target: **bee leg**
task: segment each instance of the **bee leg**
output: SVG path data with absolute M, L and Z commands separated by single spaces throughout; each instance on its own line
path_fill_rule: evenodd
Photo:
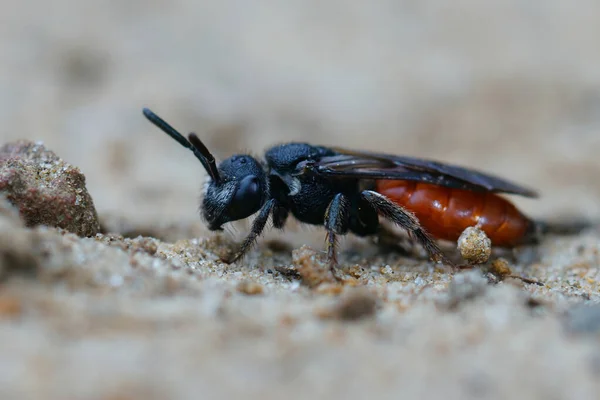
M 375 209 L 377 213 L 406 230 L 409 234 L 414 239 L 425 248 L 431 259 L 435 261 L 440 261 L 445 264 L 454 267 L 454 263 L 447 259 L 431 237 L 420 225 L 418 220 L 414 214 L 398 205 L 379 193 L 365 189 L 360 195 Z
M 272 209 L 276 205 L 276 201 L 274 199 L 270 199 L 261 208 L 258 215 L 254 220 L 252 224 L 251 231 L 241 244 L 237 252 L 233 256 L 223 257 L 220 259 L 224 262 L 230 264 L 240 259 L 252 246 L 263 231 Z
M 324 224 L 327 231 L 327 237 L 328 251 L 327 258 L 331 272 L 336 279 L 340 280 L 336 272 L 337 262 L 337 256 L 336 247 L 337 243 L 336 234 L 342 235 L 347 233 L 348 229 L 348 221 L 350 206 L 349 202 L 342 193 L 336 195 L 329 205 L 326 211 Z

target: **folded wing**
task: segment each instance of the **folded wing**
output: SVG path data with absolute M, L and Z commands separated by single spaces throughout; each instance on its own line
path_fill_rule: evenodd
M 521 186 L 498 177 L 475 170 L 435 161 L 417 158 L 377 153 L 365 152 L 334 148 L 338 155 L 324 157 L 314 165 L 314 170 L 321 175 L 328 176 L 348 177 L 370 179 L 406 180 L 423 182 L 452 188 L 476 191 L 486 191 L 519 195 L 527 197 L 537 197 L 538 195 L 535 191 Z

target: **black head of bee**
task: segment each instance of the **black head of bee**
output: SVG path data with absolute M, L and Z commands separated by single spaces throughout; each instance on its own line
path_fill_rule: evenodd
M 200 161 L 209 175 L 209 180 L 206 185 L 201 210 L 203 218 L 207 221 L 210 230 L 219 230 L 224 223 L 246 218 L 258 211 L 265 202 L 268 194 L 268 183 L 266 174 L 260 163 L 249 155 L 235 155 L 222 161 L 217 167 L 213 156 L 202 142 L 194 133 L 190 133 L 187 139 L 149 109 L 144 108 L 143 112 L 146 118 L 182 145 L 191 150 Z
M 257 160 L 248 155 L 235 155 L 219 163 L 219 179 L 215 180 L 212 176 L 206 186 L 202 206 L 202 215 L 208 223 L 209 229 L 214 230 L 221 229 L 222 224 L 246 218 L 258 211 L 266 200 L 267 186 L 267 180 L 265 172 Z

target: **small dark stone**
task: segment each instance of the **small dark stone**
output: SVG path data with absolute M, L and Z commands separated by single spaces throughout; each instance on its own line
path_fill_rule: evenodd
M 353 320 L 358 320 L 375 314 L 377 306 L 377 299 L 375 295 L 366 289 L 353 289 L 346 295 L 341 298 L 340 301 L 333 310 L 332 314 L 339 319 L 352 321 Z

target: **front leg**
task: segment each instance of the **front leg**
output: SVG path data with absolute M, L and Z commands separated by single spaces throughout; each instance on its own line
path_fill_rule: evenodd
M 255 242 L 258 237 L 263 231 L 272 209 L 276 206 L 276 200 L 270 199 L 261 208 L 258 215 L 254 220 L 250 232 L 240 246 L 239 250 L 232 256 L 221 258 L 222 261 L 229 264 L 234 262 L 241 258 L 250 248 Z
M 440 261 L 447 265 L 454 266 L 452 262 L 447 259 L 431 237 L 421 226 L 418 220 L 414 214 L 398 205 L 379 193 L 365 189 L 360 195 L 375 209 L 377 213 L 406 230 L 412 238 L 413 238 L 423 246 L 431 258 L 435 261 Z
M 350 205 L 346 197 L 341 193 L 336 195 L 329 205 L 326 211 L 324 224 L 327 231 L 328 251 L 328 262 L 333 276 L 338 279 L 335 269 L 337 265 L 336 240 L 336 234 L 346 234 L 348 230 L 348 224 Z

